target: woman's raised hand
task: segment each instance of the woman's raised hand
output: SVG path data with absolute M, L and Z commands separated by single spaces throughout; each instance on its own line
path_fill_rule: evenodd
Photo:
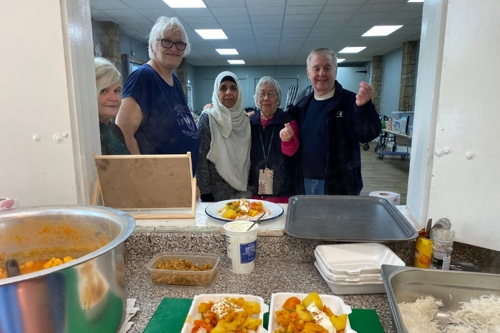
M 287 142 L 291 140 L 293 136 L 294 133 L 289 123 L 285 123 L 285 127 L 280 131 L 280 137 L 282 141 Z

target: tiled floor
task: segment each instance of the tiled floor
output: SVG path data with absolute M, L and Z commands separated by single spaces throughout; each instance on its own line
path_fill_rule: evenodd
M 398 193 L 401 195 L 400 205 L 406 204 L 407 189 L 409 169 L 410 160 L 409 157 L 402 161 L 400 156 L 386 156 L 382 159 L 380 159 L 374 150 L 376 146 L 376 142 L 369 142 L 370 149 L 366 151 L 360 146 L 361 150 L 362 168 L 362 174 L 364 185 L 361 195 L 367 195 L 373 191 L 388 191 Z

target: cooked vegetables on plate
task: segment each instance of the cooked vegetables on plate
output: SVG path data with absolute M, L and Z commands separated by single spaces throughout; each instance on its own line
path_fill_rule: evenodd
M 265 212 L 264 218 L 265 217 L 270 215 L 270 211 L 265 209 L 262 201 L 252 201 L 245 199 L 238 199 L 240 200 L 231 201 L 226 204 L 223 208 L 218 211 L 218 214 L 222 217 L 227 219 L 238 220 L 251 220 L 256 217 Z

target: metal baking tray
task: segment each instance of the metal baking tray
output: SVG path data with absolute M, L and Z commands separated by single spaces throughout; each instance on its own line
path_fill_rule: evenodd
M 478 298 L 483 295 L 500 294 L 500 275 L 496 274 L 426 269 L 388 265 L 382 265 L 381 269 L 381 273 L 390 306 L 395 331 L 399 333 L 409 333 L 404 324 L 399 308 L 398 303 L 405 302 L 415 302 L 419 297 L 431 296 L 443 302 L 443 307 L 440 307 L 437 314 L 434 319 L 441 325 L 446 326 L 450 321 L 448 315 L 448 311 L 455 311 L 459 309 L 462 302 L 467 302 L 474 298 Z
M 327 196 L 299 195 L 289 199 L 285 231 L 290 236 L 301 238 L 321 240 L 355 242 L 388 242 L 409 240 L 418 237 L 418 232 L 391 202 L 383 198 L 365 196 Z

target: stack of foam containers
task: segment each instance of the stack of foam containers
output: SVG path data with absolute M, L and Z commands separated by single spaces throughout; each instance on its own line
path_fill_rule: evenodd
M 385 293 L 385 289 L 381 275 L 381 265 L 385 264 L 399 266 L 405 266 L 404 262 L 392 251 L 385 245 L 377 243 L 357 243 L 353 244 L 317 245 L 314 254 L 316 259 L 315 266 L 334 294 L 342 295 L 345 294 L 362 294 Z

